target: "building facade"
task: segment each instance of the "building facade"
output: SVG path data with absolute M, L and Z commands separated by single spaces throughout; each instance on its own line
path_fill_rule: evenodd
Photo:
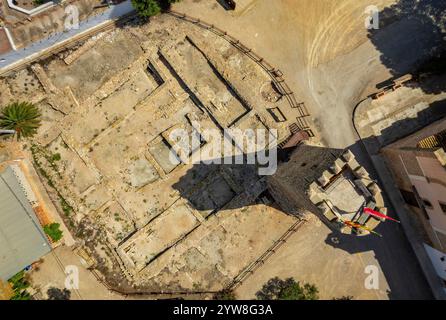
M 381 151 L 400 191 L 406 203 L 425 230 L 428 241 L 436 248 L 446 251 L 446 156 L 445 152 L 446 140 L 446 118 L 421 130 L 386 147 Z
M 387 165 L 391 171 L 395 182 L 407 206 L 413 214 L 412 221 L 416 226 L 422 236 L 427 251 L 440 276 L 446 281 L 446 152 L 446 119 L 442 119 L 413 134 L 391 144 L 381 150 Z

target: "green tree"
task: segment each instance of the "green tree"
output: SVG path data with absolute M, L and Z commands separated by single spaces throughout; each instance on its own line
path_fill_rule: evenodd
M 178 2 L 181 0 L 132 0 L 132 4 L 138 13 L 140 17 L 146 18 L 157 15 L 163 11 L 168 10 L 169 10 L 172 3 Z
M 60 224 L 56 223 L 52 223 L 45 226 L 44 227 L 44 232 L 55 242 L 59 241 L 62 237 L 63 233 L 59 228 L 60 228 Z
M 61 160 L 61 156 L 60 153 L 56 153 L 51 156 L 51 160 L 52 162 L 56 161 L 60 161 Z
M 271 279 L 266 283 L 265 283 L 260 291 L 256 293 L 257 299 L 262 300 L 318 300 L 318 290 L 315 285 L 306 283 L 302 285 L 298 282 L 297 282 L 292 278 L 288 278 L 283 280 L 276 277 Z
M 132 4 L 138 13 L 139 17 L 147 18 L 158 14 L 161 12 L 161 8 L 156 0 L 131 0 Z
M 1 111 L 0 118 L 0 128 L 11 130 L 15 130 L 19 140 L 22 137 L 29 137 L 34 135 L 41 124 L 40 119 L 41 114 L 38 109 L 34 104 L 27 102 L 15 102 L 8 105 Z

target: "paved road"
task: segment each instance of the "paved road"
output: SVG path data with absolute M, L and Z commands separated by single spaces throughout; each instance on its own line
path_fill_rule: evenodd
M 78 29 L 73 29 L 52 35 L 50 37 L 34 43 L 27 47 L 14 51 L 9 52 L 0 56 L 0 70 L 6 67 L 13 65 L 21 60 L 29 58 L 56 45 L 64 42 L 74 37 L 87 31 L 111 20 L 114 20 L 133 11 L 133 8 L 130 0 L 128 0 L 117 5 L 112 6 L 99 15 L 92 17 L 87 20 L 81 21 Z

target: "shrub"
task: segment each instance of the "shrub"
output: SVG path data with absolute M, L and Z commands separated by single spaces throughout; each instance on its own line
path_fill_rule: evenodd
M 56 223 L 52 223 L 45 226 L 44 227 L 44 232 L 50 237 L 53 242 L 57 242 L 58 241 L 62 238 L 63 234 L 63 232 L 58 228 L 60 228 L 60 224 Z
M 51 156 L 51 160 L 54 162 L 55 161 L 59 161 L 61 160 L 61 156 L 60 153 L 56 153 Z
M 31 296 L 26 290 L 30 285 L 28 281 L 26 280 L 25 276 L 25 272 L 22 270 L 7 281 L 11 284 L 14 293 L 10 300 L 30 300 Z
M 283 280 L 276 277 L 269 280 L 262 288 L 256 295 L 259 300 L 318 300 L 318 289 L 314 285 L 306 283 L 302 285 L 298 282 L 297 282 L 292 278 L 290 278 Z
M 178 2 L 181 0 L 132 0 L 132 4 L 133 6 L 141 17 L 147 18 L 153 16 L 157 15 L 162 12 L 161 11 L 169 9 L 172 3 Z

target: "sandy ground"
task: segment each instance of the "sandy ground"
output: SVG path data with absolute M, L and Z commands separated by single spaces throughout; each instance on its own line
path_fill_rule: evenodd
M 122 296 L 112 293 L 97 280 L 83 264 L 80 257 L 73 252 L 70 247 L 64 246 L 60 246 L 44 257 L 43 258 L 43 263 L 40 264 L 38 269 L 31 272 L 31 281 L 35 289 L 39 289 L 42 293 L 44 299 L 48 289 L 55 288 L 64 289 L 67 276 L 65 273 L 66 267 L 71 268 L 75 267 L 79 272 L 79 285 L 78 290 L 71 290 L 71 300 L 87 300 L 91 299 L 108 300 L 122 299 Z
M 416 27 L 416 19 L 410 20 L 403 19 L 380 30 L 370 41 L 364 23 L 366 18 L 365 9 L 371 3 L 365 0 L 278 0 L 274 1 L 258 0 L 242 11 L 228 12 L 213 1 L 185 0 L 174 6 L 175 10 L 213 23 L 234 36 L 283 71 L 298 99 L 305 102 L 324 142 L 330 147 L 342 148 L 350 147 L 359 161 L 373 174 L 373 169 L 363 151 L 358 145 L 351 121 L 354 107 L 362 98 L 375 91 L 379 84 L 393 76 L 407 72 L 432 44 L 435 40 L 424 27 Z M 317 228 L 313 226 L 298 231 L 281 250 L 238 290 L 240 297 L 251 298 L 269 278 L 276 276 L 293 276 L 302 281 L 313 281 L 319 285 L 323 299 L 352 294 L 356 299 L 416 299 L 431 298 L 431 293 L 410 247 L 400 226 L 385 223 L 377 230 L 384 235 L 384 240 L 379 238 L 355 239 L 345 239 L 335 248 L 330 241 L 325 241 L 330 231 L 323 226 Z M 380 291 L 364 290 L 364 265 L 377 264 L 385 275 L 380 278 Z M 380 9 L 398 2 L 393 0 L 382 0 L 375 3 Z M 385 51 L 393 60 L 384 66 L 385 58 L 380 50 Z
M 354 254 L 333 247 L 326 243 L 326 239 L 330 237 L 331 231 L 318 221 L 314 219 L 306 224 L 288 240 L 287 244 L 281 248 L 263 267 L 240 286 L 236 292 L 240 299 L 255 299 L 255 293 L 271 278 L 277 276 L 283 279 L 292 277 L 298 281 L 313 283 L 318 287 L 321 299 L 331 299 L 335 297 L 351 296 L 355 299 L 375 299 L 382 300 L 387 298 L 388 285 L 384 275 L 380 271 L 380 286 L 378 290 L 366 289 L 364 283 L 367 276 L 365 269 L 369 261 L 374 265 L 379 265 L 371 252 L 362 252 Z M 284 261 L 291 262 L 305 261 L 305 263 L 284 263 Z
M 356 142 L 351 123 L 351 114 L 356 102 L 378 83 L 388 78 L 392 74 L 381 62 L 381 54 L 367 38 L 367 31 L 364 26 L 366 0 L 274 0 L 257 0 L 235 13 L 225 12 L 215 1 L 201 0 L 185 0 L 173 8 L 214 24 L 235 36 L 275 66 L 279 67 L 284 73 L 299 100 L 305 101 L 324 140 L 331 147 L 348 147 Z M 402 231 L 398 226 L 384 223 L 379 232 L 385 234 L 385 240 L 370 237 L 366 239 L 341 238 L 338 244 L 332 242 L 332 235 L 329 229 L 319 222 L 314 222 L 301 229 L 260 269 L 236 291 L 241 298 L 252 298 L 264 282 L 275 276 L 292 276 L 301 281 L 314 282 L 320 289 L 322 299 L 348 295 L 358 299 L 419 299 L 431 297 L 425 281 Z M 395 57 L 408 64 L 416 60 L 419 49 L 428 45 L 429 40 L 412 42 L 404 41 L 407 33 L 402 31 L 410 25 L 403 21 L 393 27 L 378 40 L 383 44 L 402 43 L 394 48 Z M 60 264 L 49 255 L 46 262 L 34 276 L 35 283 L 41 283 L 43 289 L 62 285 L 64 277 Z M 107 290 L 90 281 L 82 285 L 74 297 L 111 299 Z M 379 290 L 368 290 L 364 288 L 365 266 L 376 265 L 381 271 Z M 62 264 L 80 265 L 80 260 L 63 249 L 58 249 Z M 376 1 L 380 7 L 395 2 L 394 0 Z M 88 270 L 80 277 L 89 280 Z M 419 37 L 426 36 L 422 31 L 415 31 Z M 57 268 L 61 270 L 56 276 L 52 274 Z
M 356 140 L 351 123 L 351 114 L 355 105 L 366 95 L 375 90 L 376 85 L 390 78 L 396 69 L 400 73 L 407 72 L 408 68 L 423 54 L 424 49 L 430 47 L 434 40 L 433 35 L 417 25 L 416 20 L 404 20 L 382 29 L 375 37 L 373 43 L 368 39 L 368 31 L 365 27 L 366 9 L 371 3 L 366 0 L 256 0 L 244 10 L 234 12 L 226 12 L 216 1 L 200 0 L 185 0 L 174 6 L 175 10 L 212 23 L 236 37 L 271 63 L 282 70 L 299 100 L 305 101 L 324 140 L 331 147 L 346 147 L 354 144 Z M 392 57 L 393 71 L 389 70 L 382 62 L 382 53 L 377 47 L 384 49 Z M 380 0 L 373 3 L 380 9 L 398 2 L 396 0 Z
M 319 290 L 320 299 L 331 299 L 349 296 L 356 300 L 418 299 L 428 299 L 432 298 L 425 283 L 419 279 L 417 265 L 411 265 L 404 253 L 393 245 L 387 245 L 386 240 L 377 237 L 366 239 L 353 238 L 350 236 L 340 237 L 315 218 L 303 226 L 260 268 L 236 290 L 237 298 L 242 299 L 255 299 L 255 293 L 270 279 L 277 276 L 283 278 L 293 277 L 296 281 L 307 282 L 315 284 Z M 368 271 L 373 269 L 379 270 L 379 274 L 377 278 L 379 284 L 378 288 L 367 289 L 366 284 L 370 280 Z M 403 272 L 388 265 L 393 257 L 407 264 Z M 402 235 L 402 230 L 396 230 L 397 234 Z M 407 244 L 406 250 L 410 250 Z

